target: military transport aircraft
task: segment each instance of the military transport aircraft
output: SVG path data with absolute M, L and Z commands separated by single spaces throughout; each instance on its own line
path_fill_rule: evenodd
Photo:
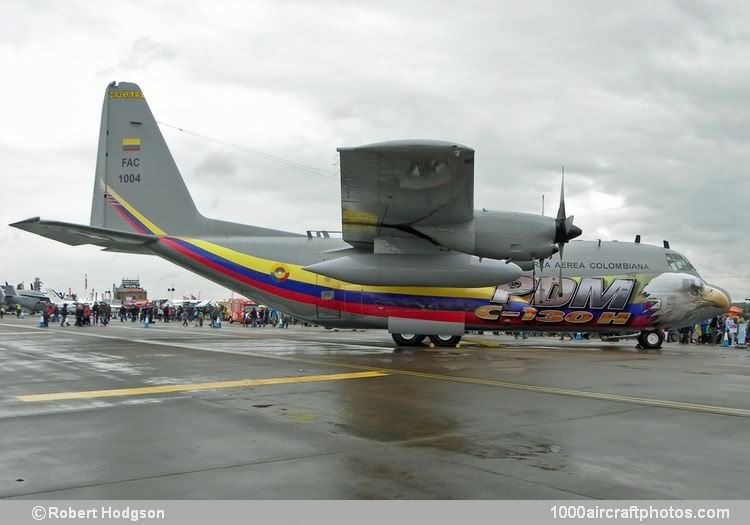
M 20 305 L 22 309 L 28 310 L 32 313 L 40 312 L 49 305 L 50 299 L 47 293 L 35 290 L 18 289 L 15 287 L 6 283 L 5 285 L 0 285 L 0 304 L 5 304 L 12 312 L 16 307 L 16 305 Z
M 17 304 L 23 309 L 33 313 L 44 311 L 50 304 L 61 306 L 65 304 L 71 305 L 79 301 L 64 292 L 59 292 L 53 289 L 38 290 L 18 288 L 6 283 L 0 286 L 0 304 L 6 304 L 13 312 Z
M 330 327 L 387 328 L 399 345 L 418 344 L 428 336 L 437 346 L 456 345 L 466 330 L 538 330 L 612 332 L 640 332 L 639 342 L 646 348 L 660 347 L 663 327 L 676 327 L 726 311 L 730 302 L 726 292 L 705 283 L 685 258 L 671 249 L 641 244 L 588 241 L 571 242 L 562 258 L 564 245 L 582 233 L 566 215 L 563 191 L 557 217 L 473 209 L 474 150 L 460 144 L 435 141 L 394 141 L 340 149 L 343 239 L 321 232 L 293 233 L 206 218 L 198 212 L 139 87 L 132 83 L 111 83 L 105 90 L 90 226 L 31 218 L 11 225 L 71 245 L 94 244 L 108 251 L 158 255 L 241 294 L 307 321 Z

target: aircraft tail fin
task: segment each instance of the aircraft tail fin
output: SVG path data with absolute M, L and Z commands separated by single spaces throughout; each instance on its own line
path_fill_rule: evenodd
M 139 86 L 128 82 L 112 82 L 106 89 L 103 105 L 90 224 L 93 227 L 149 235 L 244 235 L 251 236 L 290 235 L 285 232 L 207 218 L 198 211 L 170 152 L 165 140 Z
M 9 286 L 6 281 L 5 285 L 0 286 L 0 303 L 5 301 L 5 297 L 11 298 L 9 297 L 14 297 L 18 295 L 14 286 L 10 285 Z
M 90 226 L 137 233 L 161 235 L 167 232 L 177 234 L 200 230 L 203 217 L 199 214 L 139 86 L 133 83 L 114 82 L 107 86 L 103 105 Z

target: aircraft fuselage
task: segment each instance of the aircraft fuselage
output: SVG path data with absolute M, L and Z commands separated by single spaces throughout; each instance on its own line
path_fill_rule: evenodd
M 616 332 L 653 329 L 666 326 L 681 326 L 725 311 L 729 300 L 724 292 L 705 283 L 686 259 L 676 252 L 651 245 L 613 242 L 577 241 L 570 244 L 562 264 L 563 284 L 560 292 L 559 276 L 560 260 L 555 256 L 513 282 L 493 287 L 457 288 L 365 286 L 332 279 L 304 270 L 304 266 L 333 257 L 348 245 L 339 239 L 309 238 L 302 236 L 283 237 L 226 238 L 206 240 L 177 237 L 162 237 L 152 248 L 158 255 L 239 293 L 253 298 L 303 320 L 333 327 L 388 328 L 390 318 L 417 319 L 442 323 L 462 323 L 467 330 L 552 330 Z

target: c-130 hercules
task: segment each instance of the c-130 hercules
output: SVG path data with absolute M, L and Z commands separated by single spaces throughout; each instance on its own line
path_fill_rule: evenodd
M 563 247 L 582 232 L 565 213 L 563 190 L 556 218 L 524 213 L 479 210 L 473 208 L 474 150 L 460 144 L 435 141 L 395 141 L 339 149 L 341 172 L 342 238 L 281 231 L 203 217 L 196 208 L 140 88 L 135 83 L 111 83 L 105 90 L 90 226 L 31 218 L 11 225 L 71 245 L 94 244 L 108 251 L 157 255 L 239 293 L 268 304 L 299 319 L 329 327 L 387 328 L 399 345 L 417 345 L 427 337 L 439 346 L 456 345 L 466 330 L 537 330 L 607 332 L 640 332 L 639 343 L 644 348 L 659 348 L 663 339 L 661 328 L 682 326 L 726 311 L 730 303 L 726 292 L 705 283 L 685 257 L 670 249 L 642 244 L 593 241 L 570 242 L 563 261 Z

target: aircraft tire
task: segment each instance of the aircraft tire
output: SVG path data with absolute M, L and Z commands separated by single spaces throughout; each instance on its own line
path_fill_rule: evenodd
M 429 338 L 435 346 L 448 347 L 455 347 L 460 342 L 461 336 L 442 335 L 438 334 L 439 335 L 430 335 Z
M 417 334 L 395 334 L 391 334 L 394 341 L 400 346 L 417 346 L 423 341 L 426 336 Z
M 643 331 L 639 334 L 638 339 L 639 344 L 645 349 L 657 349 L 661 348 L 664 340 L 664 333 L 660 330 L 650 330 L 648 331 Z

